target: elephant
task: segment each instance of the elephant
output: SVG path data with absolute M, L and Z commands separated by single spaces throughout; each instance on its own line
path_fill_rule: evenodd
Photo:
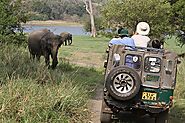
M 37 30 L 30 33 L 28 37 L 28 48 L 30 53 L 30 57 L 33 59 L 37 58 L 38 62 L 39 61 L 41 56 L 44 56 L 46 65 L 47 66 L 50 68 L 51 67 L 53 69 L 57 66 L 58 62 L 57 56 L 58 52 L 58 50 L 63 43 L 63 41 L 64 41 L 62 37 L 58 35 L 55 35 L 54 33 L 47 29 L 43 29 L 41 30 Z M 50 67 L 50 55 L 52 59 L 52 64 Z
M 70 46 L 72 43 L 72 34 L 67 32 L 63 32 L 59 35 L 64 39 L 64 45 L 67 45 L 67 42 Z

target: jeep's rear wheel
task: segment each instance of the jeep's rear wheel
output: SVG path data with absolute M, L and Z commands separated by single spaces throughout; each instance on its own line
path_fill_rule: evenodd
M 118 66 L 120 67 L 115 67 L 114 69 L 110 71 L 109 75 L 107 76 L 106 83 L 105 85 L 107 89 L 111 96 L 115 98 L 116 99 L 121 100 L 123 101 L 128 100 L 134 97 L 138 92 L 140 88 L 141 81 L 137 72 L 130 68 L 125 66 Z
M 101 112 L 101 114 L 100 119 L 101 123 L 112 123 L 112 119 L 111 118 L 112 114 Z
M 169 110 L 167 108 L 167 110 L 162 112 L 157 115 L 155 119 L 155 123 L 169 123 Z

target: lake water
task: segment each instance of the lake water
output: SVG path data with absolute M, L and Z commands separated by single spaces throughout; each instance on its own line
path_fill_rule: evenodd
M 22 26 L 24 27 L 24 31 L 25 33 L 29 33 L 33 31 L 42 29 L 46 28 L 49 29 L 56 34 L 60 34 L 62 32 L 68 32 L 72 34 L 73 35 L 89 35 L 89 33 L 85 32 L 85 31 L 82 26 L 33 26 L 25 25 L 27 26 Z

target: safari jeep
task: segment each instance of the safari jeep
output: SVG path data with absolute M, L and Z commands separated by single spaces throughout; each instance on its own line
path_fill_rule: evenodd
M 163 49 L 146 48 L 125 46 L 126 45 L 114 45 L 106 52 L 108 53 L 107 62 L 104 63 L 105 71 L 104 93 L 103 97 L 101 113 L 101 123 L 111 123 L 113 120 L 120 119 L 127 116 L 123 114 L 129 113 L 133 115 L 132 119 L 138 117 L 146 115 L 153 117 L 156 123 L 168 123 L 168 115 L 169 109 L 173 103 L 173 93 L 175 88 L 176 82 L 177 60 L 177 56 L 175 53 L 167 51 Z

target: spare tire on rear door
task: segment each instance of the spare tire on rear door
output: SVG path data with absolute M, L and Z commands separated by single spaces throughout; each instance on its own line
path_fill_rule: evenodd
M 122 100 L 123 101 L 128 100 L 132 98 L 138 93 L 140 88 L 141 82 L 140 78 L 138 74 L 134 69 L 124 66 L 118 66 L 111 70 L 106 79 L 106 83 L 105 86 L 112 97 L 113 97 L 118 100 Z

